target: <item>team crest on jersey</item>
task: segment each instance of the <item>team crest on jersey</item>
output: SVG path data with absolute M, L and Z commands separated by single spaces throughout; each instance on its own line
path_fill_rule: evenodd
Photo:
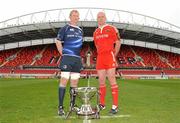
M 63 65 L 63 68 L 66 69 L 67 69 L 67 65 Z
M 110 32 L 109 28 L 108 30 L 107 28 L 106 32 Z

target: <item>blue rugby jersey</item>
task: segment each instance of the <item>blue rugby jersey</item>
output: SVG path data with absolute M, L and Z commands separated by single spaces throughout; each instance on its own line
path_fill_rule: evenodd
M 73 26 L 73 25 L 68 24 L 66 25 L 60 29 L 57 36 L 57 40 L 62 41 L 64 42 L 63 47 L 63 52 L 62 50 L 63 55 L 77 56 L 80 57 L 80 51 L 82 46 L 83 36 L 82 30 L 77 26 Z

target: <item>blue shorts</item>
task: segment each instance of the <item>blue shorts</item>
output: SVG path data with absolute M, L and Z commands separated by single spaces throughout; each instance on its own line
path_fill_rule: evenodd
M 83 68 L 81 60 L 81 58 L 79 57 L 65 55 L 63 56 L 62 56 L 59 68 L 61 69 L 61 71 L 67 72 L 71 72 L 80 73 L 80 72 Z

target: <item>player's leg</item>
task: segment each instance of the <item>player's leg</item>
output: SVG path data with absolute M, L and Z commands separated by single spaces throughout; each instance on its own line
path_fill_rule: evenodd
M 118 86 L 116 81 L 115 72 L 115 68 L 109 68 L 111 69 L 107 69 L 107 74 L 109 82 L 110 82 L 112 94 L 113 99 L 113 103 L 112 108 L 110 112 L 110 113 L 115 114 L 117 113 L 118 105 Z
M 65 97 L 66 87 L 67 83 L 70 77 L 70 73 L 71 65 L 70 67 L 68 60 L 69 62 L 68 57 L 64 56 L 63 56 L 61 60 L 60 68 L 61 70 L 61 77 L 59 85 L 59 89 L 58 93 L 59 97 L 59 104 L 58 113 L 59 115 L 63 115 L 65 114 L 63 109 L 64 95 Z
M 70 72 L 61 72 L 61 77 L 59 85 L 59 89 L 58 93 L 59 97 L 59 107 L 58 114 L 60 115 L 64 115 L 65 113 L 63 109 L 64 105 L 63 107 L 64 98 L 66 90 L 66 86 L 69 79 Z
M 75 88 L 79 87 L 78 86 L 78 84 L 80 76 L 80 72 L 82 69 L 82 65 L 81 58 L 76 57 L 72 57 L 73 64 L 72 67 L 72 71 L 70 75 L 70 81 L 71 79 L 70 88 L 70 99 L 71 97 L 70 107 L 74 107 L 76 98 L 76 93 Z
M 106 70 L 102 69 L 104 70 L 97 70 L 97 73 L 99 78 L 98 82 L 99 80 L 99 86 L 100 100 L 100 105 L 99 106 L 101 110 L 105 109 L 105 103 L 106 89 L 106 82 L 105 84 L 106 78 Z
M 71 100 L 70 105 L 72 107 L 74 107 L 76 98 L 76 93 L 75 88 L 79 87 L 78 86 L 79 79 L 80 77 L 80 73 L 78 73 L 72 72 L 70 76 L 71 76 L 71 80 L 70 89 L 70 96 Z
M 69 79 L 70 73 L 71 72 L 63 72 L 63 70 L 61 73 L 61 77 L 59 85 L 59 106 L 63 106 L 63 102 L 66 88 L 67 83 Z
M 106 89 L 106 82 L 105 84 L 106 78 L 106 72 L 104 64 L 106 61 L 104 57 L 104 55 L 98 55 L 97 57 L 96 68 L 98 76 L 99 80 L 98 78 L 99 84 L 99 88 L 100 100 L 99 98 L 100 102 L 99 107 L 101 110 L 105 109 L 105 103 Z
M 107 54 L 109 58 L 106 63 L 107 63 L 107 74 L 109 82 L 110 82 L 112 95 L 113 99 L 113 103 L 112 108 L 110 112 L 114 114 L 117 113 L 118 105 L 118 86 L 116 82 L 115 72 L 116 66 L 116 62 L 115 57 L 113 52 L 109 52 L 111 53 Z

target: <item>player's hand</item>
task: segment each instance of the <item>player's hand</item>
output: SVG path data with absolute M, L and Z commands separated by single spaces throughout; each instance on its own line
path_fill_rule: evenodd
M 115 64 L 117 68 L 119 66 L 117 60 L 115 60 Z
M 59 53 L 61 57 L 62 55 L 62 50 L 59 50 Z

